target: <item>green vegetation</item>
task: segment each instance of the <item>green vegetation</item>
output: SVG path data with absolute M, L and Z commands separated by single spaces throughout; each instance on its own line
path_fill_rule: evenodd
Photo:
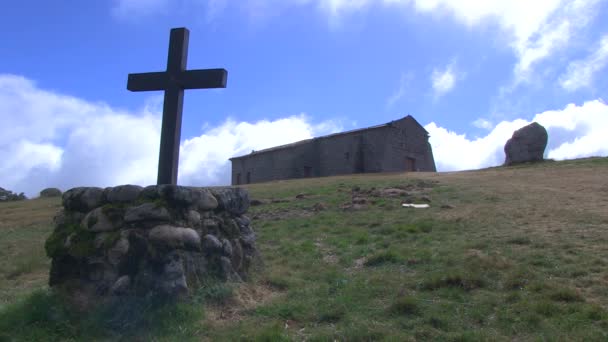
M 245 284 L 225 284 L 209 281 L 193 294 L 191 303 L 167 303 L 128 298 L 118 303 L 107 303 L 92 313 L 78 314 L 45 287 L 49 264 L 44 254 L 44 242 L 51 232 L 51 218 L 59 208 L 59 200 L 54 198 L 0 204 L 0 311 L 0 340 L 111 340 L 309 341 L 430 340 L 461 341 L 559 340 L 600 341 L 608 340 L 608 292 L 604 283 L 608 277 L 608 217 L 604 176 L 608 170 L 608 158 L 593 158 L 577 161 L 555 162 L 445 174 L 378 174 L 284 181 L 249 186 L 250 197 L 270 202 L 249 209 L 264 264 Z M 397 187 L 413 192 L 413 198 L 430 197 L 430 209 L 401 208 L 402 197 L 374 197 L 369 190 Z M 342 210 L 340 206 L 351 201 L 354 187 L 358 187 L 358 196 L 368 200 L 362 209 Z

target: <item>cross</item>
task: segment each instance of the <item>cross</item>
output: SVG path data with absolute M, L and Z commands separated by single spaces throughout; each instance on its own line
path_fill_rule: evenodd
M 145 91 L 164 90 L 164 100 L 157 184 L 172 184 L 176 186 L 179 155 L 184 89 L 225 88 L 227 79 L 227 70 L 221 69 L 186 70 L 189 34 L 189 30 L 185 28 L 172 28 L 170 34 L 170 39 L 167 66 L 167 70 L 162 72 L 156 72 L 129 74 L 128 79 L 127 89 L 131 91 Z

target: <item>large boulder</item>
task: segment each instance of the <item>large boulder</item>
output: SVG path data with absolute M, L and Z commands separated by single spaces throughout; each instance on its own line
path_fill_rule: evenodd
M 57 188 L 44 188 L 40 193 L 40 197 L 60 197 L 62 194 L 61 190 Z
M 504 165 L 507 166 L 519 163 L 541 161 L 543 160 L 543 156 L 548 140 L 548 135 L 546 129 L 541 125 L 535 122 L 515 131 L 511 139 L 508 140 L 504 148 L 506 157 Z

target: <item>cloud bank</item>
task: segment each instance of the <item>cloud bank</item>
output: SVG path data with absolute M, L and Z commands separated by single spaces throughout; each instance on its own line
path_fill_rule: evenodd
M 0 186 L 15 192 L 24 192 L 30 197 L 35 196 L 45 187 L 58 187 L 63 190 L 78 186 L 113 186 L 121 184 L 132 184 L 147 185 L 156 183 L 161 123 L 158 101 L 158 97 L 152 97 L 140 110 L 131 113 L 119 110 L 102 103 L 93 103 L 38 88 L 34 82 L 20 76 L 0 74 L 0 161 Z M 261 120 L 254 123 L 238 122 L 229 118 L 221 126 L 210 128 L 199 136 L 184 140 L 180 147 L 179 177 L 181 185 L 227 185 L 230 181 L 230 166 L 228 158 L 261 149 L 343 130 L 340 120 L 326 120 L 314 125 L 306 114 L 299 114 L 272 121 Z
M 467 138 L 466 134 L 459 134 L 441 127 L 433 122 L 425 126 L 431 137 L 430 139 L 438 171 L 454 171 L 502 165 L 505 158 L 503 147 L 505 143 L 512 135 L 514 131 L 536 121 L 548 130 L 548 143 L 545 153 L 545 158 L 560 160 L 596 156 L 608 156 L 608 137 L 605 133 L 608 128 L 608 105 L 600 99 L 586 102 L 579 106 L 572 104 L 567 105 L 564 109 L 548 111 L 534 115 L 531 121 L 520 119 L 500 122 L 484 137 L 473 139 Z M 479 122 L 485 128 L 489 128 L 490 124 L 486 122 Z
M 32 81 L 20 76 L 0 74 L 0 160 L 0 186 L 15 192 L 25 192 L 28 197 L 35 197 L 45 187 L 58 187 L 63 190 L 78 186 L 113 186 L 121 184 L 153 185 L 156 179 L 161 120 L 161 115 L 153 101 L 134 112 L 121 111 L 103 103 L 95 103 L 41 89 Z M 262 120 L 251 123 L 228 119 L 218 126 L 209 128 L 199 136 L 189 138 L 183 141 L 180 148 L 179 178 L 181 184 L 202 186 L 227 185 L 230 181 L 230 165 L 228 158 L 261 149 L 344 130 L 341 120 L 327 120 L 315 123 L 305 113 L 274 120 Z M 547 158 L 562 159 L 608 155 L 608 105 L 601 100 L 592 100 L 579 105 L 571 104 L 562 109 L 535 114 L 532 120 L 546 127 L 549 133 Z M 424 127 L 429 131 L 438 171 L 448 171 L 470 169 L 499 165 L 505 160 L 502 148 L 514 131 L 530 122 L 523 119 L 499 122 L 485 137 L 473 139 L 441 127 L 433 122 Z

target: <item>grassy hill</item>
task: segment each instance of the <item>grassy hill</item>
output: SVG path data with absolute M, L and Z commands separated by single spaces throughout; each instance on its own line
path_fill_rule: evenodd
M 468 341 L 495 340 L 608 340 L 608 158 L 584 159 L 461 172 L 439 173 L 376 174 L 282 181 L 247 186 L 251 198 L 259 202 L 249 210 L 264 263 L 250 282 L 237 285 L 209 284 L 194 295 L 194 304 L 150 303 L 136 300 L 83 316 L 69 311 L 46 287 L 49 264 L 42 246 L 51 229 L 51 219 L 60 207 L 60 199 L 38 199 L 21 202 L 0 203 L 0 340 L 87 340 L 91 339 L 160 340 L 360 341 L 379 340 L 405 341 L 424 340 Z M 430 203 L 427 209 L 402 208 L 401 202 Z

